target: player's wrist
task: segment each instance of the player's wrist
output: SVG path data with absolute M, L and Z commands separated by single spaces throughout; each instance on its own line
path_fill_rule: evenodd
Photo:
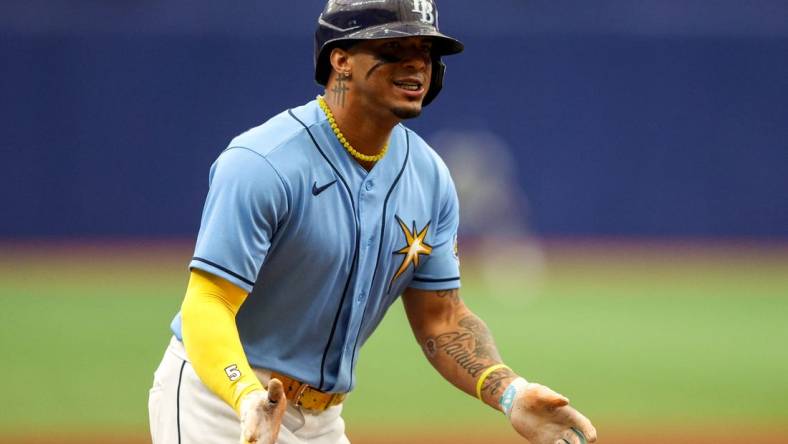
M 525 378 L 515 375 L 514 379 L 508 384 L 498 402 L 499 409 L 508 417 L 510 417 L 515 401 L 521 393 L 525 392 L 528 382 Z
M 484 403 L 495 409 L 503 410 L 500 405 L 501 396 L 505 389 L 510 386 L 512 382 L 520 377 L 508 366 L 502 363 L 489 366 L 483 370 L 477 378 L 475 386 L 475 393 L 477 398 Z
M 251 405 L 255 404 L 258 400 L 267 398 L 267 392 L 260 383 L 255 385 L 251 385 L 242 390 L 239 394 L 236 402 L 233 406 L 234 409 L 239 416 L 242 416 L 244 411 Z
M 476 397 L 480 400 L 484 402 L 483 398 L 482 393 L 485 387 L 485 384 L 492 374 L 498 371 L 503 370 L 507 370 L 511 373 L 511 368 L 504 364 L 500 363 L 489 366 L 483 370 L 479 376 L 476 383 L 475 388 Z

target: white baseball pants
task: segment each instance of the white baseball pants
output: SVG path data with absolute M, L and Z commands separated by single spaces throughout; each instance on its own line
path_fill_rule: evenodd
M 149 397 L 149 418 L 153 444 L 238 444 L 240 439 L 240 421 L 234 410 L 205 386 L 197 376 L 188 360 L 182 343 L 173 337 L 154 376 L 154 380 Z M 345 434 L 345 425 L 341 415 L 342 405 L 332 407 L 319 414 L 313 413 L 295 406 L 288 405 L 276 444 L 350 444 Z M 266 374 L 262 373 L 258 377 L 264 379 Z

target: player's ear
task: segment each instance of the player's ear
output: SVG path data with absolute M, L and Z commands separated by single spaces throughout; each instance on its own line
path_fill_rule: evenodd
M 337 47 L 332 49 L 329 57 L 332 68 L 332 75 L 336 75 L 338 73 L 350 73 L 352 68 L 352 57 L 350 52 L 345 49 L 340 47 Z

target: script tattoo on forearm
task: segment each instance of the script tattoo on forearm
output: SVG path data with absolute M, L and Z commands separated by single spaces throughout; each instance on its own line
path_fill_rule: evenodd
M 346 94 L 349 88 L 346 84 L 350 78 L 350 75 L 343 73 L 339 73 L 336 77 L 336 83 L 331 90 L 332 94 L 332 102 L 336 105 L 340 107 L 345 107 Z
M 458 322 L 459 330 L 443 333 L 425 340 L 424 349 L 427 356 L 431 359 L 435 358 L 439 353 L 444 353 L 469 375 L 474 378 L 478 378 L 485 369 L 502 361 L 495 345 L 491 333 L 485 324 L 475 315 L 471 314 L 462 318 Z M 496 397 L 501 396 L 506 384 L 515 374 L 510 370 L 504 368 L 495 371 L 487 377 L 482 388 L 483 392 L 491 393 Z M 440 297 L 458 297 L 455 291 L 453 296 L 447 294 Z
M 498 399 L 502 396 L 504 391 L 513 378 L 517 376 L 511 370 L 504 368 L 495 371 L 488 377 L 485 380 L 482 386 L 482 392 L 490 393 L 494 399 Z
M 491 333 L 485 324 L 475 315 L 471 315 L 460 319 L 458 323 L 460 327 L 470 332 L 474 337 L 476 341 L 474 349 L 474 353 L 477 358 L 484 360 L 489 360 L 500 361 L 500 357 L 495 347 Z

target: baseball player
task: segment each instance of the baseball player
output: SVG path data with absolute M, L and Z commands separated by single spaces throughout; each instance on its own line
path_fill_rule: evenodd
M 570 406 L 566 398 L 542 385 L 530 383 L 503 363 L 486 325 L 465 306 L 459 295 L 460 279 L 457 248 L 458 200 L 452 180 L 441 158 L 417 135 L 400 122 L 417 117 L 441 90 L 445 69 L 441 57 L 462 52 L 463 44 L 438 30 L 438 12 L 433 0 L 329 0 L 318 21 L 315 53 L 316 81 L 325 87 L 324 94 L 302 106 L 290 109 L 233 139 L 211 167 L 210 182 L 183 306 L 171 324 L 174 336 L 155 374 L 149 400 L 150 422 L 153 444 L 236 443 L 241 443 L 322 444 L 348 443 L 340 410 L 355 384 L 354 370 L 360 349 L 379 323 L 390 305 L 401 295 L 414 334 L 431 364 L 454 386 L 505 414 L 514 428 L 533 444 L 583 444 L 596 441 L 596 432 L 590 421 Z

